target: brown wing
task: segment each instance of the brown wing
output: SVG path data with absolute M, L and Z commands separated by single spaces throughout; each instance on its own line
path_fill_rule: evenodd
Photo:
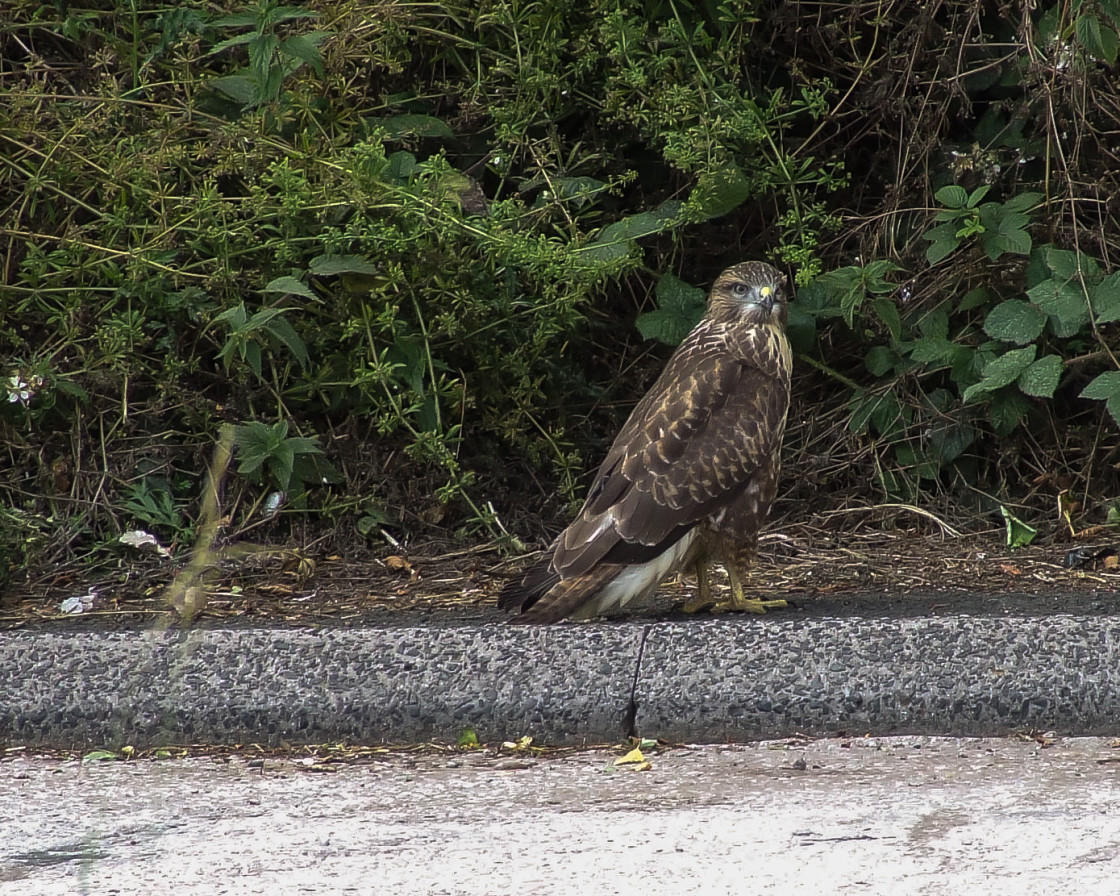
M 656 383 L 635 408 L 610 449 L 578 517 L 560 536 L 553 552 L 552 571 L 564 578 L 585 575 L 599 563 L 640 563 L 657 556 L 701 520 L 734 502 L 781 442 L 789 394 L 789 366 L 760 364 L 758 360 L 785 356 L 776 346 L 756 345 L 763 351 L 737 352 L 722 339 L 717 328 L 700 325 L 673 356 Z M 768 327 L 755 331 L 756 340 L 782 340 L 778 330 Z

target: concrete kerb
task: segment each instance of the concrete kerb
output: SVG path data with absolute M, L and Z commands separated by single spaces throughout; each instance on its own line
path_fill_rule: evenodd
M 1054 730 L 1066 735 L 1114 733 L 1120 725 L 1120 618 L 1113 616 L 975 616 L 891 618 L 770 617 L 593 623 L 536 628 L 491 623 L 349 628 L 198 628 L 182 631 L 12 631 L 0 633 L 0 745 L 71 747 L 178 744 L 451 743 L 468 727 L 486 744 L 531 735 L 537 743 L 560 745 L 617 743 L 629 732 L 676 742 L 723 742 L 805 735 L 921 734 L 1000 735 L 1015 731 Z

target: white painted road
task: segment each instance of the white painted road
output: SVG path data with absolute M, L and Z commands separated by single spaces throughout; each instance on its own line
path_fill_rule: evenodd
M 15 896 L 91 894 L 494 894 L 833 894 L 1021 896 L 1076 892 L 1081 896 L 1113 896 L 1120 891 L 1120 743 L 1110 738 L 998 739 L 883 737 L 677 748 L 652 754 L 648 771 L 613 764 L 622 751 L 589 751 L 534 758 L 518 753 L 398 754 L 331 768 L 289 760 L 266 760 L 261 768 L 243 757 L 87 763 L 28 757 L 17 749 L 0 761 L 0 894 Z

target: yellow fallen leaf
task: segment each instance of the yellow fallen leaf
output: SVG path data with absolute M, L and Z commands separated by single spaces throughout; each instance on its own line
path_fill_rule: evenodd
M 635 748 L 619 759 L 615 761 L 614 765 L 635 764 L 645 762 L 645 757 L 639 748 Z

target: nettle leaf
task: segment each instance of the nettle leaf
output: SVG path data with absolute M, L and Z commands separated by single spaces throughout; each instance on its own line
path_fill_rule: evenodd
M 1025 394 L 1040 398 L 1051 398 L 1056 390 L 1064 367 L 1061 357 L 1057 355 L 1046 355 L 1033 363 L 1021 374 L 1018 380 L 1019 387 Z
M 1026 345 L 1039 337 L 1045 327 L 1047 316 L 1038 306 L 1020 299 L 1013 299 L 1002 302 L 990 311 L 983 325 L 984 331 L 993 338 L 1019 345 Z
M 816 317 L 798 306 L 798 303 L 794 303 L 788 308 L 787 335 L 794 352 L 798 354 L 805 354 L 812 351 L 816 343 Z
M 978 187 L 969 194 L 966 204 L 968 208 L 975 208 L 991 189 L 991 186 L 986 184 Z
M 704 290 L 689 285 L 672 274 L 666 274 L 657 282 L 656 293 L 658 307 L 639 316 L 635 323 L 644 339 L 656 339 L 673 346 L 678 345 L 699 321 L 705 309 L 706 297 Z
M 1090 55 L 1111 65 L 1117 60 L 1117 35 L 1108 25 L 1102 26 L 1098 18 L 1091 14 L 1085 14 L 1078 17 L 1075 23 L 1075 32 L 1080 43 Z
M 1034 303 L 1048 315 L 1051 330 L 1058 337 L 1067 338 L 1077 335 L 1090 321 L 1088 300 L 1079 282 L 1075 280 L 1065 280 L 1055 276 L 1038 284 L 1030 289 L 1027 294 Z
M 312 66 L 319 77 L 323 77 L 323 60 L 319 45 L 328 35 L 324 32 L 311 32 L 306 34 L 294 35 L 284 40 L 279 47 L 281 53 L 300 60 Z
M 1035 359 L 1038 346 L 1030 345 L 1023 348 L 1011 350 L 993 359 L 984 369 L 981 380 L 966 389 L 962 397 L 963 402 L 967 404 L 976 397 L 991 393 L 1015 381 Z
M 289 276 L 283 276 L 270 281 L 261 292 L 299 295 L 313 300 L 318 298 L 310 287 L 297 278 Z
M 938 306 L 922 316 L 918 323 L 919 330 L 923 336 L 940 339 L 947 339 L 949 330 L 949 316 L 944 307 Z
M 392 153 L 388 158 L 388 163 L 384 172 L 387 179 L 391 182 L 403 185 L 408 183 L 418 167 L 417 159 L 413 154 L 404 150 Z

